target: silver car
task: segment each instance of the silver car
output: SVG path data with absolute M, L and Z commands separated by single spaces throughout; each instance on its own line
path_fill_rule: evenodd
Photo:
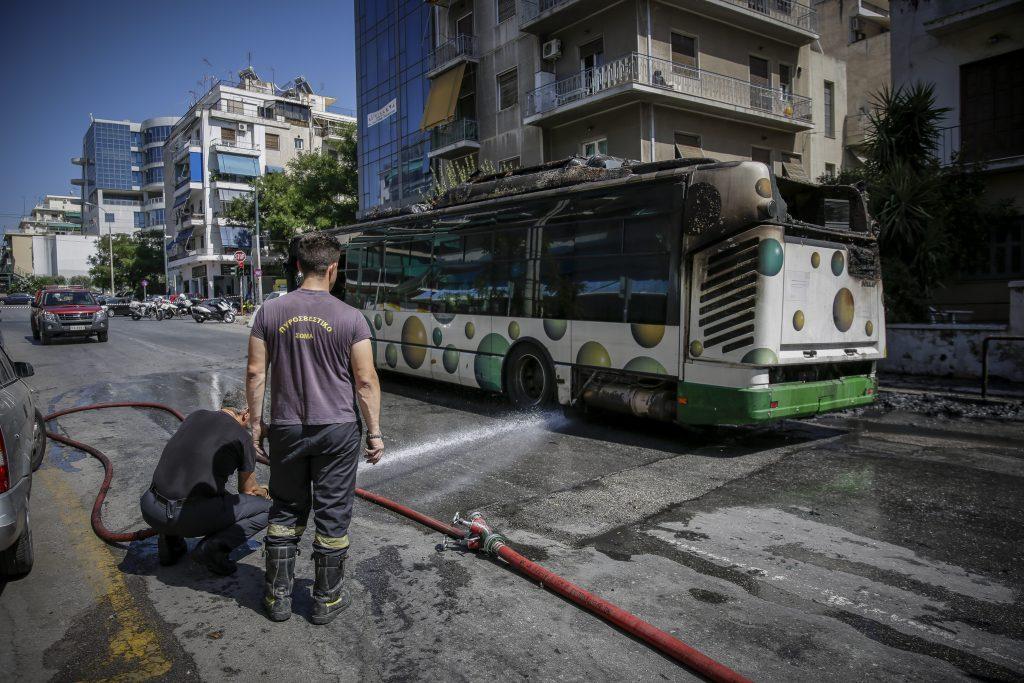
M 4 349 L 0 349 L 0 577 L 9 578 L 25 575 L 32 569 L 33 557 L 29 504 L 33 471 L 41 464 L 46 445 L 45 425 L 34 403 L 31 390 L 22 380 L 35 374 L 32 366 L 25 362 L 12 362 Z

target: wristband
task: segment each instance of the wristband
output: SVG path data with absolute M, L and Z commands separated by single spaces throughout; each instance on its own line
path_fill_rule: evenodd
M 366 437 L 367 442 L 371 439 L 379 439 L 383 441 L 383 435 L 379 433 L 376 433 L 372 434 L 367 434 Z

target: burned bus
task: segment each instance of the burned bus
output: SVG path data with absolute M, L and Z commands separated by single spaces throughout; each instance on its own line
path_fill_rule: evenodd
M 454 188 L 431 204 L 382 215 L 336 231 L 346 245 L 336 294 L 363 312 L 371 328 L 376 362 L 382 369 L 499 392 L 520 408 L 581 404 L 684 424 L 745 424 L 804 416 L 871 403 L 876 390 L 875 362 L 885 355 L 885 332 L 878 250 L 863 196 L 855 188 L 822 186 L 778 178 L 763 163 L 696 159 L 646 163 L 593 156 L 472 179 Z

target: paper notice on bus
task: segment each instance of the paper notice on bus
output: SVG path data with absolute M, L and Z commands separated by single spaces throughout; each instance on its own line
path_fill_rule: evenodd
M 807 302 L 810 285 L 810 273 L 807 271 L 791 271 L 787 270 L 786 279 L 786 300 L 794 302 L 803 303 Z

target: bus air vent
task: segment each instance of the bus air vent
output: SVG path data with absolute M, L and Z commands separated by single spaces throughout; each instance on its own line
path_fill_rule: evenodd
M 706 349 L 722 344 L 721 352 L 726 353 L 754 344 L 753 338 L 757 284 L 758 238 L 752 238 L 736 244 L 708 257 L 703 280 L 700 285 L 699 325 Z

